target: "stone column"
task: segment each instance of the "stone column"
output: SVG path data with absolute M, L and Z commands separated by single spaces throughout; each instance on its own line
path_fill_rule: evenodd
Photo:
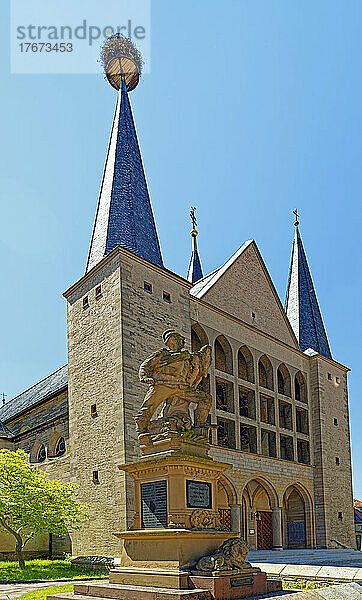
M 240 536 L 242 532 L 241 506 L 239 505 L 233 505 L 235 506 L 231 506 L 231 527 L 232 531 L 238 532 Z
M 282 508 L 278 507 L 274 507 L 276 508 L 272 508 L 272 519 L 273 541 L 273 550 L 283 550 L 282 522 Z

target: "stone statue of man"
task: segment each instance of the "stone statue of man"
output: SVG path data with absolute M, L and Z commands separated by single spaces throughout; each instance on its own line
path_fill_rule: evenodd
M 147 433 L 151 419 L 159 406 L 171 398 L 181 399 L 189 403 L 196 403 L 197 407 L 195 411 L 195 428 L 205 425 L 211 406 L 212 399 L 210 395 L 197 387 L 203 378 L 207 375 L 211 360 L 211 346 L 203 346 L 198 352 L 190 352 L 184 348 L 185 338 L 175 330 L 169 329 L 163 333 L 164 348 L 156 352 L 142 363 L 139 370 L 140 382 L 149 384 L 149 388 L 145 396 L 144 401 L 138 413 L 135 417 L 138 433 Z

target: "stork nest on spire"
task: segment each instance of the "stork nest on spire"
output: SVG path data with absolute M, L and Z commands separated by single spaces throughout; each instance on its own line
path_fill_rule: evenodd
M 100 60 L 106 72 L 107 71 L 107 67 L 113 58 L 124 57 L 131 59 L 136 66 L 139 74 L 141 74 L 143 61 L 141 54 L 130 39 L 125 37 L 119 33 L 117 33 L 107 38 L 100 51 Z

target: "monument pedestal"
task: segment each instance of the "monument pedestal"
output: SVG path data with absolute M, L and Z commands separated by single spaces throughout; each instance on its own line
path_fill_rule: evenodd
M 190 583 L 197 589 L 205 589 L 209 591 L 213 600 L 231 600 L 260 595 L 267 591 L 267 585 L 266 574 L 257 569 L 248 570 L 245 574 L 244 572 L 231 574 L 208 576 L 193 573 L 190 577 Z
M 235 537 L 236 532 L 214 531 L 192 531 L 184 529 L 146 529 L 142 530 L 131 530 L 117 534 L 119 538 L 124 540 L 120 566 L 111 570 L 109 582 L 126 585 L 148 585 L 154 587 L 158 587 L 188 589 L 190 570 L 200 557 L 211 554 L 226 540 Z

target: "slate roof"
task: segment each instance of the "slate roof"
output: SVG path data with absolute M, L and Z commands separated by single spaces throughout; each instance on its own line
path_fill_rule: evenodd
M 4 439 L 5 438 L 9 439 L 10 438 L 14 437 L 14 435 L 6 425 L 0 421 L 0 438 Z
M 196 238 L 196 234 L 193 237 L 193 249 L 192 253 L 188 272 L 188 276 L 187 278 L 189 282 L 194 284 L 198 281 L 203 278 L 203 274 L 200 257 L 198 252 Z
M 251 243 L 252 245 L 253 240 L 249 240 L 244 243 L 231 257 L 226 263 L 206 276 L 195 284 L 190 290 L 190 294 L 198 298 L 202 298 L 205 293 L 213 286 L 226 271 L 237 259 L 246 249 Z
M 362 513 L 361 509 L 355 507 L 354 510 L 354 523 L 357 524 L 361 524 L 362 522 Z
M 154 264 L 163 267 L 163 262 L 139 147 L 128 94 L 123 84 L 119 93 L 101 189 L 93 233 L 89 251 L 86 273 L 92 268 L 106 255 L 117 247 L 121 246 Z
M 298 227 L 296 228 L 289 277 L 286 301 L 286 313 L 297 338 L 302 351 L 312 349 L 328 358 L 332 358 L 328 340 L 314 286 Z
M 3 423 L 8 421 L 18 414 L 28 409 L 42 401 L 53 396 L 63 390 L 67 388 L 68 382 L 68 366 L 66 364 L 53 373 L 49 375 L 42 380 L 36 383 L 31 387 L 13 398 L 0 407 L 0 419 Z

